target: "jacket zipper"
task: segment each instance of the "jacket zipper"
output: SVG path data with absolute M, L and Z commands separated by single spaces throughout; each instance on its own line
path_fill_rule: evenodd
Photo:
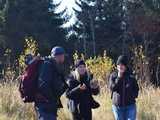
M 122 105 L 125 106 L 125 79 L 124 77 L 123 84 L 123 94 L 122 101 Z
M 123 96 L 122 100 L 123 98 L 122 102 L 122 106 L 125 107 L 125 83 L 126 85 L 125 81 L 126 83 L 125 78 L 124 76 L 123 85 Z M 124 111 L 124 118 L 125 116 L 124 120 L 126 120 L 126 111 Z

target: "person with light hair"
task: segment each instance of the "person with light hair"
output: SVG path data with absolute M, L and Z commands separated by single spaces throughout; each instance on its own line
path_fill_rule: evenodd
M 92 109 L 96 109 L 97 108 L 100 106 L 99 103 L 94 100 L 92 96 L 93 94 L 96 95 L 99 93 L 99 88 L 97 83 L 96 82 L 94 83 L 92 79 L 93 79 L 93 76 L 88 72 L 87 67 L 84 61 L 85 60 L 77 60 L 76 64 L 75 65 L 75 70 L 71 72 L 71 73 L 68 78 L 67 82 L 68 84 L 68 88 L 66 94 L 66 95 L 68 99 L 68 107 L 72 115 L 72 119 L 75 120 L 92 120 Z

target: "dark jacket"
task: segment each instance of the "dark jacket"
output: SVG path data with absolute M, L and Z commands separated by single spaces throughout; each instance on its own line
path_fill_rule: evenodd
M 133 74 L 129 71 L 127 71 L 124 75 L 124 77 L 122 78 L 118 78 L 118 72 L 113 72 L 110 77 L 109 82 L 109 86 L 112 93 L 112 100 L 113 104 L 120 107 L 124 107 L 135 103 L 137 101 L 135 100 L 138 96 L 138 94 L 139 88 L 137 82 Z
M 45 60 L 41 67 L 38 82 L 38 92 L 47 100 L 45 101 L 41 101 L 35 102 L 36 107 L 38 107 L 42 110 L 46 112 L 52 112 L 56 114 L 59 106 L 60 103 L 61 105 L 60 98 L 61 96 L 65 91 L 67 87 L 66 83 L 65 82 L 65 78 L 63 73 L 59 68 L 59 67 L 56 62 L 52 59 L 47 59 L 49 60 Z
M 70 75 L 67 82 L 68 83 L 68 87 L 69 87 L 66 92 L 66 95 L 68 99 L 69 97 L 68 105 L 69 109 L 72 113 L 74 116 L 78 116 L 78 114 L 80 114 L 82 118 L 77 120 L 85 119 L 83 120 L 90 120 L 91 118 L 91 110 L 93 106 L 92 106 L 94 101 L 95 102 L 92 96 L 92 90 L 90 86 L 90 80 L 92 79 L 88 78 L 88 75 L 87 74 L 83 77 L 80 78 L 80 80 L 78 80 L 73 76 L 75 75 L 71 74 Z M 83 84 L 84 83 L 87 87 L 88 88 L 84 91 L 81 91 L 79 87 L 79 85 Z

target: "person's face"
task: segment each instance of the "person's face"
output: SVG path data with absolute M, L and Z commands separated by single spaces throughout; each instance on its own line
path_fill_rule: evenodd
M 60 55 L 57 55 L 55 58 L 57 62 L 61 64 L 64 63 L 65 58 L 64 54 Z
M 77 70 L 80 75 L 84 75 L 86 72 L 86 66 L 85 65 L 81 65 L 77 67 Z
M 126 66 L 122 64 L 118 64 L 120 65 L 117 65 L 117 70 L 122 73 L 124 73 L 126 70 Z

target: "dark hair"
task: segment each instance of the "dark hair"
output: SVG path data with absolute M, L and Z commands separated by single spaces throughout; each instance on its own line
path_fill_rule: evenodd
M 128 66 L 129 62 L 128 57 L 125 55 L 121 55 L 118 57 L 117 64 L 117 65 L 122 64 L 126 66 Z
M 75 64 L 75 68 L 79 67 L 81 65 L 85 65 L 86 67 L 85 61 L 81 59 L 77 60 Z

